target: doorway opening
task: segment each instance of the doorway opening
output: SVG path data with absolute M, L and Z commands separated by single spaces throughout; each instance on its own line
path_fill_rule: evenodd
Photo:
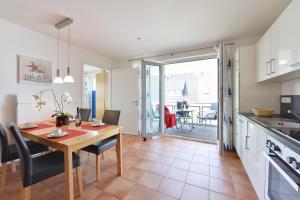
M 82 107 L 85 108 L 91 109 L 91 114 L 90 118 L 102 119 L 103 115 L 105 109 L 109 109 L 110 108 L 111 100 L 110 96 L 111 90 L 111 71 L 103 68 L 97 67 L 92 65 L 84 64 L 83 67 L 83 78 Z
M 217 59 L 204 59 L 206 60 L 201 60 L 186 62 L 165 65 L 165 118 L 175 118 L 175 123 L 168 123 L 165 120 L 165 133 L 171 135 L 179 136 L 212 141 L 217 141 L 218 137 L 218 133 L 217 129 L 218 123 L 217 114 L 218 108 L 218 63 Z
M 191 61 L 169 64 L 165 64 L 146 61 L 142 61 L 142 133 L 142 137 L 148 137 L 160 135 L 176 136 L 204 141 L 217 142 L 218 138 L 218 82 L 218 58 Z

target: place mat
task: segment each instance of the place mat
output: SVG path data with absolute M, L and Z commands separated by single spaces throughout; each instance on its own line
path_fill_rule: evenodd
M 39 124 L 35 124 L 39 126 L 32 128 L 24 128 L 20 130 L 29 131 L 34 131 L 38 130 L 43 129 L 54 127 L 53 125 L 41 123 Z
M 95 126 L 95 127 L 90 124 L 85 124 L 80 126 L 82 127 L 80 128 L 94 131 L 99 131 L 99 130 L 107 128 L 111 126 L 112 125 L 106 124 L 102 126 Z
M 62 128 L 63 133 L 64 132 L 65 132 L 69 133 L 65 136 L 57 138 L 48 138 L 47 135 L 51 133 L 51 132 L 44 134 L 38 136 L 44 138 L 51 140 L 51 141 L 55 141 L 57 142 L 61 141 L 75 137 L 82 135 L 88 132 L 84 131 L 74 130 L 66 128 Z

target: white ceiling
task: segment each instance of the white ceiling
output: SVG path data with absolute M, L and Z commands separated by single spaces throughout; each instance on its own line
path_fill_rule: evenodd
M 73 18 L 75 23 L 73 24 L 71 29 L 72 43 L 85 48 L 116 58 L 130 58 L 135 56 L 181 49 L 186 49 L 217 42 L 222 41 L 234 40 L 262 35 L 288 4 L 292 0 L 0 0 L 0 18 L 6 19 L 13 22 L 56 37 L 55 24 L 65 17 Z M 137 40 L 138 36 L 143 39 Z

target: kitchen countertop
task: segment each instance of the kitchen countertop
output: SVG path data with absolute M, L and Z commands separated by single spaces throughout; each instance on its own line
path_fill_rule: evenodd
M 274 134 L 276 138 L 280 140 L 287 145 L 291 146 L 289 145 L 292 143 L 295 148 L 299 150 L 300 146 L 300 142 L 295 140 L 291 138 L 286 136 L 286 135 L 275 130 L 268 125 L 268 123 L 277 122 L 297 122 L 296 120 L 279 117 L 281 116 L 279 114 L 275 114 L 271 116 L 273 117 L 258 117 L 252 113 L 238 113 L 241 115 L 245 117 L 251 121 L 255 123 L 268 130 L 274 137 Z

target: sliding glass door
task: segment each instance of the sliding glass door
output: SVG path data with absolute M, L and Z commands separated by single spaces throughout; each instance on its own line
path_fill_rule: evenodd
M 142 129 L 141 127 L 143 137 L 148 137 L 160 135 L 164 132 L 164 64 L 147 61 L 142 61 L 141 76 L 142 74 Z

